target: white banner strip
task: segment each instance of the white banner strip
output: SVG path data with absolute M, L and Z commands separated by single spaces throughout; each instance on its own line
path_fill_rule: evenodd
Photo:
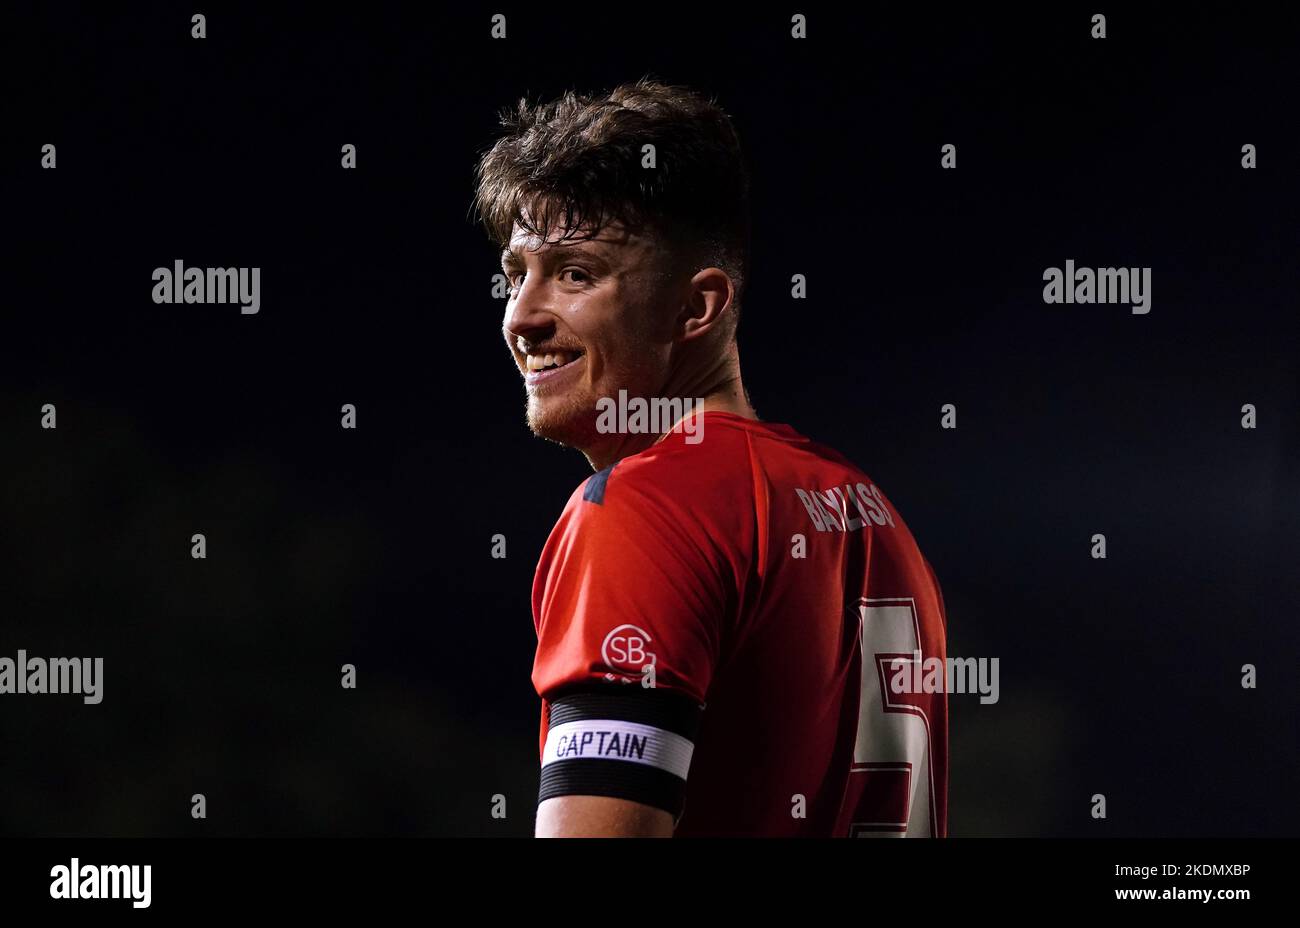
M 549 729 L 542 759 L 542 766 L 569 759 L 604 759 L 638 763 L 660 768 L 686 780 L 693 751 L 693 743 L 678 734 L 647 725 L 618 720 L 589 719 L 562 723 Z

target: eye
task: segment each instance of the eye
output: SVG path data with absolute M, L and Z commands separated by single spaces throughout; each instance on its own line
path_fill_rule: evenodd
M 581 268 L 572 266 L 563 269 L 560 274 L 562 279 L 568 279 L 569 282 L 580 284 L 589 282 L 591 278 L 589 274 Z

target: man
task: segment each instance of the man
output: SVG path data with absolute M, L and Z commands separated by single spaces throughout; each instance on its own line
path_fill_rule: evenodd
M 572 95 L 504 115 L 506 133 L 478 163 L 477 211 L 503 251 L 502 267 L 510 288 L 502 331 L 524 382 L 532 432 L 581 451 L 596 472 L 573 492 L 541 555 L 532 595 L 538 645 L 532 679 L 543 702 L 538 836 L 799 835 L 946 835 L 947 717 L 944 693 L 897 691 L 914 661 L 945 657 L 945 613 L 936 578 L 895 509 L 866 475 L 846 459 L 785 425 L 760 421 L 743 386 L 735 336 L 747 269 L 748 193 L 739 142 L 729 119 L 717 106 L 684 89 L 643 80 L 598 97 Z

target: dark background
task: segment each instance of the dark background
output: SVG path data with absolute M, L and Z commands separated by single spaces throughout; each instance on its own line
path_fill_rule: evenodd
M 1297 538 L 1300 528 L 1300 383 L 1297 379 L 1297 22 L 1224 7 L 1213 13 L 1110 14 L 1108 39 L 1089 39 L 1091 7 L 1043 13 L 929 11 L 907 18 L 809 5 L 809 40 L 789 39 L 789 11 L 527 4 L 417 12 L 373 5 L 272 14 L 207 3 L 208 39 L 190 39 L 190 8 L 44 9 L 34 21 L 6 13 L 2 142 L 5 303 L 0 348 L 0 655 L 104 656 L 104 702 L 14 695 L 0 699 L 0 833 L 24 835 L 529 835 L 538 773 L 529 589 L 538 551 L 570 491 L 590 472 L 581 456 L 530 437 L 491 286 L 497 254 L 469 218 L 474 160 L 494 139 L 496 111 L 521 97 L 600 89 L 647 74 L 713 94 L 734 117 L 753 164 L 754 250 L 740 350 L 758 412 L 836 447 L 861 464 L 903 513 L 944 586 L 952 654 L 1001 658 L 1001 702 L 952 697 L 951 832 L 955 835 L 1266 835 L 1298 833 Z M 151 270 L 180 258 L 189 266 L 261 266 L 262 311 L 244 317 L 234 305 L 153 305 Z M 1153 307 L 1043 305 L 1041 272 L 1070 258 L 1082 266 L 1152 266 Z M 939 170 L 939 146 L 958 145 L 958 170 Z M 508 15 L 508 39 L 489 39 L 490 13 Z M 808 301 L 790 300 L 791 274 L 808 275 Z M 57 404 L 58 430 L 39 428 L 41 404 Z M 357 404 L 358 430 L 339 428 L 341 404 Z M 958 430 L 939 429 L 942 404 L 958 406 Z M 40 170 L 43 143 L 58 145 L 58 170 Z M 340 169 L 341 144 L 358 146 L 358 170 Z M 208 560 L 190 559 L 192 533 L 207 534 Z M 1089 557 L 1092 533 L 1107 534 L 1109 558 Z M 1259 429 L 1240 428 L 1242 403 L 1257 405 Z M 358 689 L 339 687 L 342 663 L 358 666 Z M 189 817 L 194 792 L 207 795 L 208 820 Z M 1108 819 L 1090 818 L 1092 793 L 1107 795 Z M 1239 167 L 1245 142 L 1258 146 L 1258 170 Z M 492 534 L 508 536 L 508 558 L 490 558 Z M 1246 662 L 1258 666 L 1258 690 L 1239 686 Z M 508 819 L 489 816 L 494 793 L 507 795 Z

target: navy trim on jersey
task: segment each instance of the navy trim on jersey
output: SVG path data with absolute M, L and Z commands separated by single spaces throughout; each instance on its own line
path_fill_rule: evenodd
M 599 505 L 603 504 L 607 481 L 617 462 L 590 476 L 584 486 L 583 497 L 584 501 L 591 502 Z

